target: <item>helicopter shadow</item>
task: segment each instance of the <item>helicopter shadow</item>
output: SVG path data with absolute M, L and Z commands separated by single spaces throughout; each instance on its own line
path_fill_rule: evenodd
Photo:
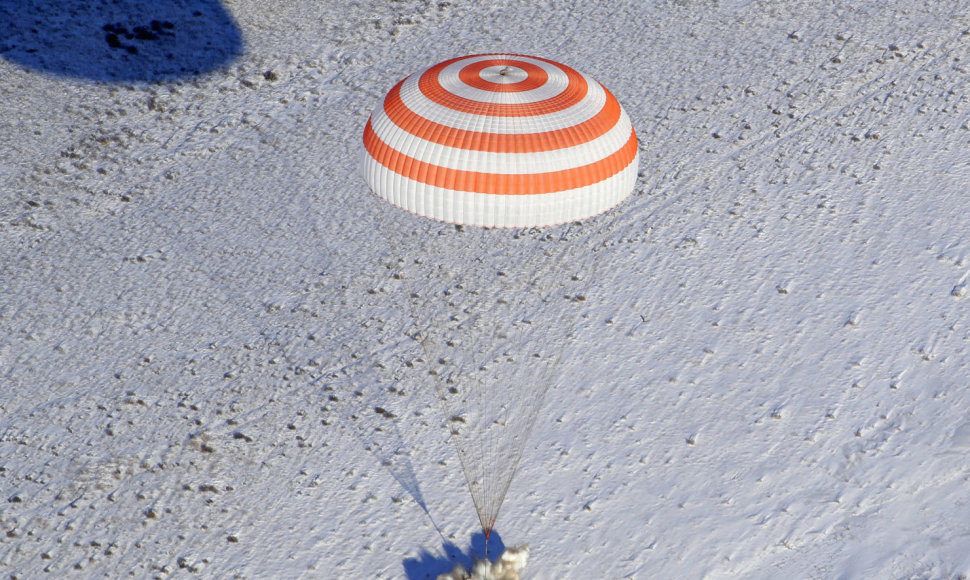
M 447 542 L 442 545 L 442 554 L 433 554 L 426 550 L 422 550 L 418 557 L 405 559 L 403 563 L 405 575 L 409 580 L 415 580 L 436 579 L 438 575 L 450 572 L 459 564 L 468 570 L 472 568 L 475 559 L 486 559 L 486 538 L 484 533 L 479 532 L 472 535 L 470 541 L 470 546 L 467 552 L 461 549 L 453 543 Z M 505 546 L 499 533 L 493 530 L 487 541 L 488 559 L 493 562 L 504 552 Z
M 60 76 L 107 82 L 160 82 L 192 77 L 226 66 L 243 53 L 243 36 L 231 15 L 218 0 L 0 0 L 0 58 L 32 70 Z

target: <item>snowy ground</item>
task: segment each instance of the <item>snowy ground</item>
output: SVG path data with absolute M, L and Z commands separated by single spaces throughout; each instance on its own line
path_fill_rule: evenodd
M 641 140 L 641 178 L 630 201 L 588 224 L 590 243 L 602 249 L 582 306 L 570 301 L 541 316 L 576 321 L 570 344 L 499 518 L 500 542 L 529 545 L 528 578 L 825 578 L 954 579 L 970 574 L 970 21 L 965 2 L 856 2 L 854 9 L 810 1 L 513 2 L 182 0 L 160 14 L 155 1 L 124 0 L 103 13 L 69 0 L 33 0 L 28 27 L 16 0 L 0 0 L 0 573 L 19 578 L 200 576 L 254 578 L 432 577 L 481 551 L 483 541 L 454 449 L 438 425 L 433 394 L 417 387 L 387 403 L 405 411 L 379 437 L 357 425 L 346 337 L 360 305 L 381 305 L 377 262 L 393 252 L 410 256 L 452 228 L 402 214 L 369 193 L 355 170 L 366 116 L 396 81 L 426 66 L 462 54 L 505 50 L 551 58 L 588 73 L 610 88 L 629 113 Z M 385 337 L 369 356 L 393 356 L 403 337 Z M 406 315 L 387 307 L 390 322 Z

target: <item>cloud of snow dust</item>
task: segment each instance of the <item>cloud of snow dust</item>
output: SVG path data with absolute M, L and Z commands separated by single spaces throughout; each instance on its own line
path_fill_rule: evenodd
M 528 556 L 528 547 L 522 547 L 506 549 L 497 561 L 491 562 L 486 559 L 476 559 L 471 571 L 466 570 L 463 565 L 457 565 L 451 572 L 439 575 L 437 580 L 520 580 L 520 575 L 526 564 Z

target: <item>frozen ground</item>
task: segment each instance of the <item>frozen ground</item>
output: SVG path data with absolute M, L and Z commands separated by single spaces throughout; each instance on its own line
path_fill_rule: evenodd
M 0 2 L 0 573 L 19 578 L 56 577 L 425 578 L 482 552 L 482 539 L 456 454 L 439 424 L 433 395 L 418 384 L 381 402 L 397 416 L 380 434 L 358 424 L 373 399 L 358 404 L 351 348 L 373 346 L 364 356 L 393 358 L 408 350 L 402 336 L 353 335 L 356 315 L 387 300 L 378 263 L 393 253 L 411 257 L 454 229 L 401 214 L 369 193 L 356 172 L 361 130 L 371 109 L 397 80 L 430 64 L 461 54 L 502 50 L 539 55 L 577 67 L 610 88 L 631 116 L 641 140 L 641 178 L 629 202 L 584 226 L 600 257 L 581 306 L 571 301 L 540 315 L 574 321 L 576 329 L 496 526 L 506 545 L 530 545 L 527 578 L 821 578 L 955 579 L 970 575 L 970 196 L 970 19 L 964 2 L 856 2 L 853 9 L 814 1 L 498 2 L 182 0 L 162 14 L 150 0 L 117 1 L 108 13 L 66 0 Z M 383 316 L 402 325 L 404 313 L 389 306 Z

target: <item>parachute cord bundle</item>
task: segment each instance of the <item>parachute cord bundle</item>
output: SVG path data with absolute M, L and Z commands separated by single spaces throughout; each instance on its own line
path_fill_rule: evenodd
M 394 275 L 410 298 L 406 301 L 415 325 L 414 339 L 421 345 L 423 356 L 414 366 L 422 369 L 434 391 L 451 441 L 455 447 L 484 533 L 491 533 L 545 401 L 546 394 L 558 380 L 566 350 L 573 342 L 573 334 L 596 270 L 599 247 L 590 248 L 588 235 L 612 227 L 614 216 L 587 235 L 585 225 L 562 226 L 557 232 L 441 228 L 433 244 L 424 245 L 419 263 L 401 263 Z M 447 255 L 476 256 L 463 261 L 459 272 L 448 262 Z M 406 248 L 405 243 L 389 243 L 389 247 Z

